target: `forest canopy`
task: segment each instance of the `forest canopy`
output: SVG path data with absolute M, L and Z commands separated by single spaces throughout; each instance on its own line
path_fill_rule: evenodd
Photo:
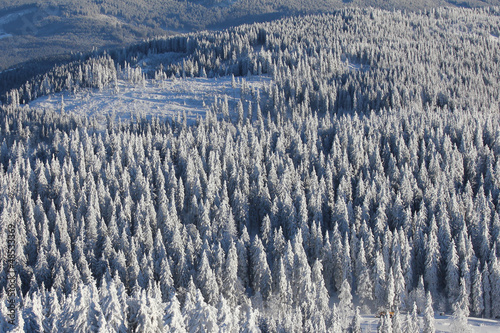
M 153 39 L 120 52 L 102 55 L 62 65 L 11 92 L 0 113 L 0 243 L 7 243 L 8 225 L 15 225 L 16 300 L 20 309 L 14 325 L 0 320 L 0 330 L 86 332 L 104 328 L 110 332 L 180 331 L 323 332 L 359 328 L 359 312 L 371 313 L 394 309 L 395 317 L 382 317 L 380 327 L 419 329 L 421 314 L 426 328 L 433 327 L 434 311 L 455 314 L 454 328 L 466 325 L 465 316 L 500 318 L 500 131 L 499 8 L 479 9 L 441 9 L 415 13 L 395 11 L 348 9 L 327 15 L 310 15 L 236 27 L 218 32 L 203 32 Z M 245 91 L 235 109 L 229 109 L 225 100 L 216 98 L 205 117 L 190 127 L 181 119 L 138 118 L 127 121 L 109 118 L 104 129 L 86 117 L 21 105 L 44 94 L 112 86 L 127 74 L 131 81 L 177 79 L 188 80 L 192 76 L 269 75 L 273 80 L 261 90 Z M 149 78 L 138 65 L 146 56 L 166 52 L 182 53 L 182 59 L 158 65 L 155 75 Z M 8 296 L 4 288 L 0 293 L 0 312 L 7 313 Z M 1 261 L 0 287 L 7 285 L 6 263 Z

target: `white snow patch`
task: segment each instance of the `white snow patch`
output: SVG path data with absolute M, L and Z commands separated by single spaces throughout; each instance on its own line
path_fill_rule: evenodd
M 242 79 L 246 81 L 246 86 L 248 91 L 254 88 L 261 88 L 271 80 L 269 76 L 251 76 L 242 78 L 236 78 L 236 84 L 233 89 L 231 77 L 213 78 L 192 78 L 168 80 L 158 82 L 154 80 L 146 80 L 144 85 L 140 84 L 135 85 L 122 80 L 118 81 L 118 92 L 111 86 L 100 91 L 86 89 L 74 94 L 68 92 L 64 92 L 42 97 L 30 102 L 29 106 L 35 108 L 50 109 L 55 111 L 92 117 L 96 118 L 100 124 L 104 124 L 107 115 L 123 119 L 141 116 L 142 118 L 157 117 L 164 119 L 175 117 L 179 113 L 185 112 L 189 123 L 195 122 L 198 117 L 203 117 L 213 103 L 216 97 L 220 100 L 227 96 L 230 111 L 236 109 L 236 104 L 241 96 Z M 62 109 L 62 100 L 65 105 Z
M 500 321 L 498 320 L 476 318 L 474 317 L 468 317 L 468 323 L 470 327 L 474 333 L 496 333 L 500 332 Z M 453 321 L 453 316 L 447 315 L 441 316 L 436 314 L 435 319 L 435 323 L 436 333 L 453 333 L 451 325 Z M 374 315 L 366 314 L 361 316 L 362 318 L 361 326 L 364 333 L 372 333 L 377 332 L 377 327 L 379 322 L 379 318 L 376 318 Z M 419 321 L 420 327 L 423 327 L 423 317 L 419 315 Z M 404 322 L 406 314 L 401 316 L 403 316 L 403 322 Z
M 499 37 L 492 34 L 491 33 L 489 37 L 490 39 L 490 40 L 495 42 L 499 42 Z
M 350 70 L 358 71 L 361 70 L 362 66 L 361 64 L 349 63 L 347 63 L 347 66 L 349 69 Z
M 343 55 L 341 58 L 342 63 L 347 67 L 349 71 L 358 71 L 363 70 L 361 71 L 366 71 L 370 69 L 369 66 L 358 63 L 352 62 L 345 56 Z
M 482 333 L 496 333 L 500 332 L 500 321 L 496 320 L 489 319 L 485 319 L 473 317 L 468 317 L 468 323 L 471 328 L 473 332 Z M 451 323 L 454 321 L 453 316 L 447 315 L 442 316 L 435 316 L 436 320 L 435 324 L 436 332 L 452 332 Z

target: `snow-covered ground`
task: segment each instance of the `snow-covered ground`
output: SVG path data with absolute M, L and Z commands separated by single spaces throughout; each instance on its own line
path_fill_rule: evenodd
M 343 57 L 342 62 L 350 71 L 357 71 L 361 70 L 366 71 L 370 69 L 370 67 L 365 65 L 364 67 L 362 64 L 350 61 L 347 58 Z
M 144 84 L 133 84 L 122 80 L 118 81 L 118 90 L 112 87 L 107 87 L 101 91 L 86 89 L 76 93 L 63 92 L 39 98 L 29 103 L 30 107 L 50 109 L 70 113 L 95 117 L 102 124 L 108 114 L 123 119 L 128 119 L 132 116 L 153 117 L 157 116 L 162 119 L 174 117 L 179 113 L 185 112 L 189 122 L 196 121 L 197 117 L 203 117 L 216 98 L 223 100 L 227 96 L 230 111 L 236 109 L 236 104 L 241 96 L 242 79 L 248 92 L 255 88 L 261 88 L 270 81 L 270 77 L 264 76 L 250 76 L 236 79 L 234 88 L 231 77 L 213 78 L 191 78 L 159 81 L 151 80 L 146 80 Z
M 468 323 L 473 333 L 500 333 L 500 321 L 498 320 L 484 319 L 471 317 L 468 319 Z M 452 329 L 451 325 L 453 321 L 453 317 L 448 315 L 441 316 L 436 314 L 435 319 L 435 323 L 436 333 L 454 333 Z M 362 315 L 362 324 L 361 326 L 364 333 L 368 333 L 377 332 L 377 327 L 379 322 L 379 318 L 377 318 L 373 315 Z M 423 327 L 423 318 L 419 316 L 420 322 L 420 327 Z
M 350 71 L 351 70 L 357 71 L 362 69 L 362 65 L 360 64 L 350 63 L 346 63 L 346 64 Z

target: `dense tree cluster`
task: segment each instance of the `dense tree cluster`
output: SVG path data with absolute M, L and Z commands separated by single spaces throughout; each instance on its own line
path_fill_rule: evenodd
M 85 332 L 100 329 L 106 332 L 217 331 L 360 332 L 360 311 L 396 310 L 393 318 L 382 316 L 378 331 L 417 332 L 422 314 L 424 330 L 432 332 L 434 311 L 454 313 L 456 330 L 463 328 L 466 315 L 500 318 L 500 139 L 499 88 L 498 9 L 481 10 L 444 10 L 413 14 L 350 10 L 331 16 L 313 16 L 242 27 L 219 33 L 206 33 L 149 42 L 150 53 L 179 50 L 188 54 L 183 61 L 165 65 L 166 74 L 183 76 L 267 73 L 275 79 L 262 91 L 247 91 L 234 110 L 228 110 L 227 101 L 219 100 L 193 127 L 180 120 L 140 119 L 128 122 L 109 121 L 103 130 L 91 120 L 16 105 L 4 106 L 0 115 L 0 243 L 5 244 L 7 224 L 15 224 L 19 313 L 15 327 L 0 321 L 0 330 Z M 102 63 L 92 78 L 110 78 L 99 71 L 118 67 L 107 57 L 88 62 Z M 6 286 L 5 262 L 1 263 L 0 286 Z M 6 311 L 6 292 L 1 291 L 0 311 Z M 137 78 L 137 73 L 126 64 L 124 71 Z M 200 70 L 190 73 L 188 63 Z
M 13 105 L 23 104 L 42 96 L 61 91 L 75 91 L 82 88 L 94 88 L 101 89 L 113 82 L 117 82 L 117 73 L 114 60 L 107 56 L 92 58 L 85 61 L 79 61 L 59 66 L 42 75 L 38 75 L 24 84 L 20 89 L 13 89 L 6 94 L 6 104 Z

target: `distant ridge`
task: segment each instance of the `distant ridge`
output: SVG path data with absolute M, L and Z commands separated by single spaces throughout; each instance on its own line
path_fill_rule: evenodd
M 341 8 L 350 7 L 410 10 L 423 10 L 442 6 L 465 7 L 499 6 L 500 0 L 448 0 L 418 0 L 414 1 L 384 0 L 300 0 L 189 0 L 183 1 L 161 0 L 127 2 L 118 0 L 83 0 L 76 3 L 69 0 L 46 1 L 36 0 L 19 0 L 0 3 L 0 71 L 14 67 L 21 63 L 42 57 L 58 55 L 74 52 L 87 52 L 95 48 L 120 47 L 153 36 L 206 29 L 220 29 L 239 24 L 270 20 L 289 15 L 327 13 Z

